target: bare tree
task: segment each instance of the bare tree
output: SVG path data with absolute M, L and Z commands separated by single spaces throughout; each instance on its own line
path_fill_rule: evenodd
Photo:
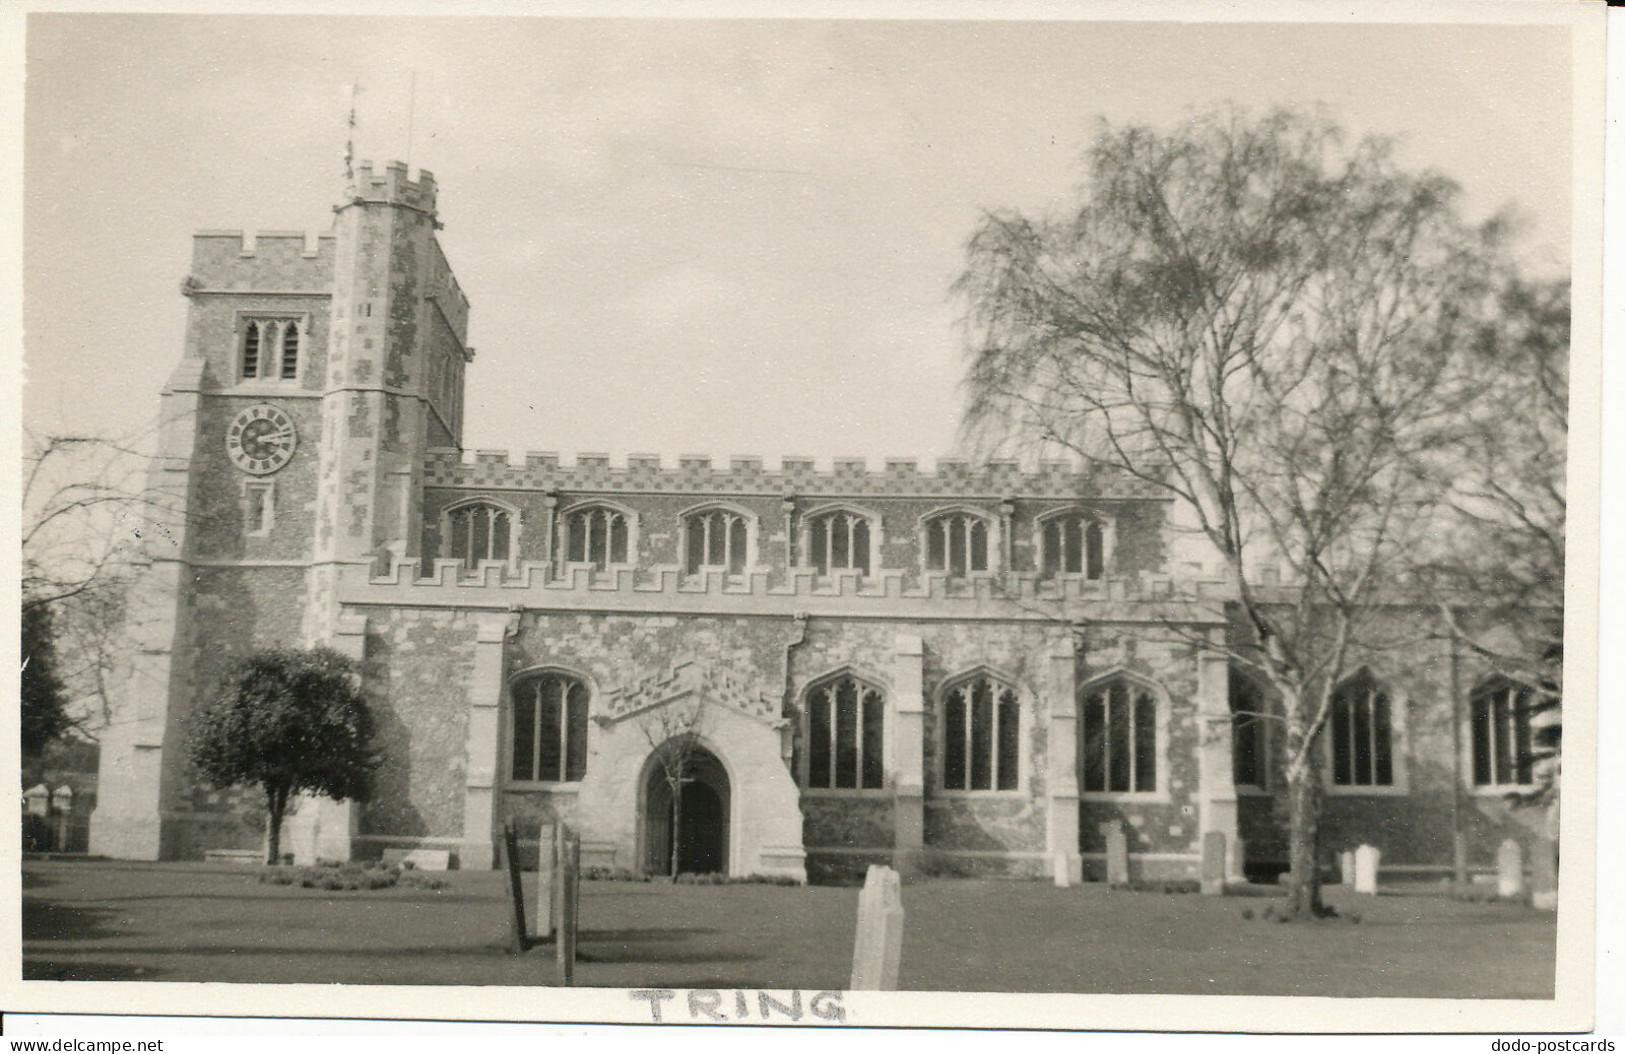
M 704 701 L 692 701 L 687 703 L 662 705 L 648 712 L 640 719 L 638 726 L 651 747 L 670 792 L 672 805 L 670 860 L 670 876 L 676 880 L 680 862 L 680 836 L 684 787 L 693 780 L 693 760 L 702 748 L 699 737 L 704 727 Z
M 1290 913 L 1302 917 L 1323 913 L 1319 878 L 1320 742 L 1338 685 L 1376 634 L 1401 558 L 1443 497 L 1423 467 L 1446 442 L 1470 385 L 1460 351 L 1473 340 L 1501 265 L 1496 222 L 1475 230 L 1457 215 L 1457 187 L 1441 175 L 1400 170 L 1387 140 L 1351 143 L 1326 119 L 1281 111 L 1257 119 L 1229 110 L 1192 120 L 1175 134 L 1102 125 L 1088 153 L 1089 175 L 1074 208 L 1035 220 L 1006 210 L 986 215 L 969 240 L 967 269 L 956 286 L 969 303 L 968 430 L 986 444 L 1072 451 L 1091 465 L 1149 483 L 1181 501 L 1222 563 L 1238 618 L 1227 655 L 1262 678 L 1277 701 L 1284 737 L 1291 868 Z

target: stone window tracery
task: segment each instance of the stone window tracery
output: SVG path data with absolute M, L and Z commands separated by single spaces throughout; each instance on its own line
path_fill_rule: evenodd
M 512 709 L 511 726 L 512 732 L 510 778 L 518 782 L 577 782 L 585 776 L 587 756 L 587 716 L 589 693 L 584 681 L 566 674 L 550 671 L 520 679 L 511 688 Z
M 600 572 L 611 566 L 628 563 L 631 549 L 631 517 L 625 511 L 604 505 L 590 505 L 570 509 L 562 518 L 564 559 L 569 563 L 587 563 Z
M 881 688 L 850 674 L 842 674 L 814 685 L 806 694 L 804 710 L 804 755 L 803 786 L 812 789 L 881 789 L 884 785 L 884 740 L 885 698 Z
M 1394 785 L 1393 717 L 1391 695 L 1366 670 L 1362 670 L 1335 689 L 1328 718 L 1333 784 L 1339 787 L 1386 787 Z
M 987 571 L 990 565 L 991 529 L 986 518 L 967 511 L 950 511 L 930 517 L 923 522 L 926 571 L 944 571 L 955 576 Z
M 1082 790 L 1087 793 L 1152 793 L 1158 790 L 1158 759 L 1159 747 L 1157 695 L 1150 687 L 1123 676 L 1115 676 L 1084 690 L 1080 715 Z
M 1480 787 L 1511 786 L 1528 786 L 1534 783 L 1535 735 L 1533 716 L 1534 689 L 1499 677 L 1476 689 L 1470 699 L 1473 784 Z
M 461 562 L 466 568 L 473 569 L 486 560 L 509 562 L 517 548 L 518 517 L 514 511 L 489 501 L 477 500 L 454 506 L 446 511 L 446 555 Z
M 1092 581 L 1104 577 L 1109 533 L 1108 526 L 1094 516 L 1083 512 L 1069 511 L 1043 518 L 1039 525 L 1040 570 L 1046 575 L 1067 574 L 1081 574 Z
M 1013 686 L 984 671 L 953 683 L 943 695 L 942 763 L 942 785 L 945 790 L 985 791 L 1018 789 L 1020 782 L 1020 697 Z
M 688 514 L 684 519 L 686 569 L 689 574 L 697 574 L 707 569 L 721 569 L 731 574 L 742 574 L 749 561 L 751 521 L 745 514 L 729 509 L 711 509 Z
M 872 573 L 875 530 L 872 517 L 856 510 L 834 509 L 808 515 L 803 527 L 803 563 L 822 575 L 844 570 L 856 570 L 865 576 Z

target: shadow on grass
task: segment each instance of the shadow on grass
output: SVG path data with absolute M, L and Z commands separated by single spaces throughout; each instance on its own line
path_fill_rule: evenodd
M 95 908 L 73 907 L 24 896 L 21 915 L 23 940 L 42 941 L 90 939 L 114 936 L 118 932 L 107 925 L 107 918 L 112 912 Z

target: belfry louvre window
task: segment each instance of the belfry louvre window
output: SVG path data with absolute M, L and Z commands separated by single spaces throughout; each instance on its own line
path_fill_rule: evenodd
M 1471 697 L 1472 758 L 1473 781 L 1476 786 L 1529 785 L 1534 782 L 1534 731 L 1531 718 L 1534 693 L 1529 687 L 1502 680 L 1496 680 L 1479 688 Z
M 963 512 L 953 512 L 940 515 L 927 520 L 924 525 L 926 537 L 926 570 L 931 571 L 944 571 L 957 576 L 988 570 L 989 532 L 987 522 L 978 516 Z
M 1043 574 L 1082 574 L 1091 580 L 1103 577 L 1105 562 L 1105 531 L 1097 520 L 1082 514 L 1065 514 L 1044 520 L 1041 539 Z
M 1157 702 L 1152 690 L 1122 677 L 1116 677 L 1088 690 L 1084 695 L 1081 715 L 1083 792 L 1154 792 L 1157 788 Z
M 565 516 L 566 542 L 566 560 L 573 563 L 591 563 L 595 569 L 603 570 L 610 565 L 627 563 L 628 558 L 629 521 L 626 513 L 600 505 L 572 510 Z
M 1370 786 L 1391 786 L 1394 782 L 1392 715 L 1391 697 L 1367 671 L 1362 671 L 1336 688 L 1329 713 L 1333 784 L 1337 786 L 1357 787 Z
M 807 695 L 807 758 L 806 787 L 822 789 L 880 789 L 884 783 L 884 695 L 879 689 L 848 674 L 816 685 Z
M 1020 750 L 1020 699 L 1014 688 L 986 674 L 980 674 L 953 685 L 944 695 L 942 779 L 945 790 L 1014 790 L 1019 786 Z
M 512 689 L 512 740 L 511 779 L 523 782 L 574 782 L 582 779 L 586 770 L 588 690 L 582 681 L 564 674 L 547 673 L 517 682 Z
M 508 561 L 511 555 L 513 524 L 512 514 L 508 510 L 483 502 L 476 502 L 452 508 L 447 514 L 449 522 L 449 555 L 470 568 L 477 567 L 480 562 L 486 560 Z
M 857 513 L 848 511 L 833 511 L 809 516 L 805 527 L 806 547 L 805 559 L 820 575 L 839 570 L 855 569 L 865 575 L 871 574 L 871 528 L 869 518 Z
M 271 319 L 257 318 L 244 321 L 241 356 L 241 371 L 243 380 L 260 379 L 275 379 L 292 380 L 297 378 L 300 346 L 300 322 L 296 319 Z
M 688 573 L 696 574 L 706 568 L 722 568 L 733 574 L 743 573 L 746 565 L 748 545 L 748 523 L 746 517 L 736 512 L 718 509 L 692 514 L 685 518 L 685 525 Z

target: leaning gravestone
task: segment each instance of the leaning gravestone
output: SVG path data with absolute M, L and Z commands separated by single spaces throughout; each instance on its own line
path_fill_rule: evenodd
M 1110 886 L 1126 886 L 1129 882 L 1129 869 L 1126 837 L 1121 821 L 1113 820 L 1101 825 L 1101 831 L 1105 838 L 1107 882 Z
M 1524 878 L 1524 856 L 1522 846 L 1515 839 L 1509 838 L 1502 842 L 1497 853 L 1497 895 L 1505 899 L 1514 899 L 1523 896 L 1526 890 Z
M 1226 856 L 1226 839 L 1223 832 L 1214 830 L 1206 833 L 1202 841 L 1202 853 L 1201 894 L 1206 895 L 1223 895 L 1225 890 Z
M 1355 883 L 1356 870 L 1355 861 L 1355 852 L 1351 850 L 1345 850 L 1339 854 L 1340 874 L 1341 885 L 1352 887 Z
M 1378 891 L 1378 871 L 1380 866 L 1381 850 L 1369 845 L 1361 845 L 1355 852 L 1355 892 L 1375 895 Z
M 900 962 L 902 931 L 904 914 L 900 896 L 900 879 L 896 871 L 883 865 L 870 865 L 864 887 L 860 893 L 857 926 L 849 988 L 853 990 L 896 991 Z
M 1536 836 L 1531 853 L 1531 903 L 1537 910 L 1554 911 L 1557 906 L 1558 882 L 1556 844 L 1552 839 Z

